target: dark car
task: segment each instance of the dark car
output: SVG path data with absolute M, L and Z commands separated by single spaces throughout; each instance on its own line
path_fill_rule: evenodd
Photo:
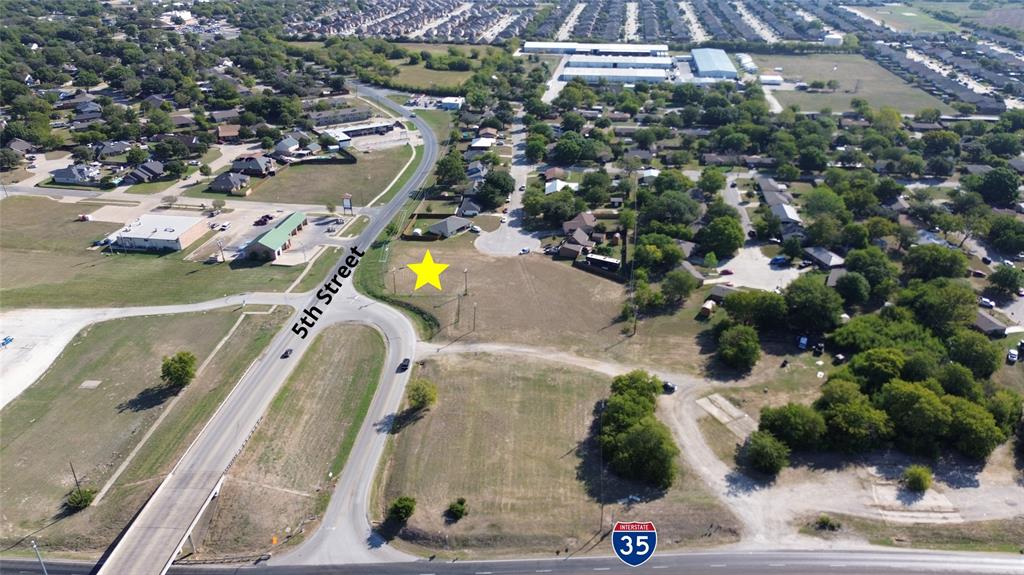
M 286 359 L 290 357 L 294 351 L 292 350 L 294 349 L 290 348 L 285 350 L 281 357 L 282 359 Z
M 677 389 L 677 385 L 669 382 L 663 382 L 662 388 L 665 394 L 670 394 L 674 393 Z
M 990 265 L 992 262 L 991 258 L 987 257 L 988 256 L 983 256 L 981 259 L 982 262 L 987 265 Z
M 267 224 L 267 221 L 261 218 L 255 221 L 254 221 L 253 225 L 256 226 L 262 226 Z
M 812 262 L 808 260 L 802 260 L 798 266 L 798 269 L 804 269 L 813 265 L 813 262 Z
M 399 365 L 396 372 L 401 373 L 407 371 L 410 365 L 410 359 L 405 357 Z

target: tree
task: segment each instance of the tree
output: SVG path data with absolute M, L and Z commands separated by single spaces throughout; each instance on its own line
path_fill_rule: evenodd
M 864 382 L 863 390 L 869 394 L 874 392 L 890 381 L 900 376 L 906 360 L 904 353 L 897 348 L 885 347 L 879 347 L 864 351 L 854 356 L 850 362 L 850 370 Z
M 849 221 L 850 215 L 842 198 L 830 189 L 826 187 L 817 187 L 804 194 L 804 212 L 812 217 L 819 217 L 823 215 L 829 215 L 841 222 Z
M 790 321 L 795 327 L 816 332 L 824 332 L 831 331 L 839 322 L 839 318 L 842 312 L 842 299 L 837 292 L 824 284 L 820 277 L 804 274 L 794 281 L 784 290 L 784 294 Z
M 679 451 L 667 426 L 649 415 L 631 427 L 617 439 L 618 447 L 610 459 L 610 465 L 616 473 L 624 477 L 648 482 L 662 489 L 666 489 L 671 486 L 677 474 L 676 461 Z
M 977 379 L 988 379 L 999 367 L 1002 355 L 1002 348 L 980 333 L 965 329 L 960 329 L 949 338 L 948 343 L 950 360 L 961 364 L 968 368 Z
M 717 217 L 698 232 L 699 240 L 703 248 L 713 252 L 720 257 L 732 257 L 743 244 L 745 240 L 743 229 L 739 221 L 731 217 Z
M 82 510 L 90 506 L 94 500 L 97 493 L 96 489 L 88 487 L 83 488 L 76 486 L 67 496 L 65 502 L 67 508 L 73 512 Z
M 800 170 L 790 163 L 786 163 L 779 166 L 776 174 L 779 179 L 783 181 L 793 181 L 800 177 Z
M 792 259 L 799 258 L 803 253 L 803 248 L 798 237 L 794 236 L 791 236 L 783 241 L 781 249 L 782 253 Z
M 561 129 L 565 132 L 574 132 L 579 133 L 586 123 L 586 121 L 579 113 L 573 112 L 568 112 L 562 115 Z
M 212 202 L 212 207 L 216 210 L 221 210 L 225 207 L 226 203 L 226 201 L 222 199 L 214 199 Z
M 12 149 L 4 147 L 5 148 L 0 148 L 0 170 L 11 170 L 17 167 L 22 162 L 22 157 L 19 153 Z
M 491 171 L 486 175 L 478 193 L 477 198 L 484 209 L 492 209 L 504 202 L 505 198 L 513 193 L 515 189 L 515 180 L 508 172 Z
M 453 147 L 449 152 L 437 162 L 435 170 L 438 184 L 444 186 L 452 186 L 467 182 L 466 166 L 460 153 Z
M 763 473 L 774 476 L 789 464 L 790 449 L 768 431 L 754 431 L 748 438 L 744 450 L 744 456 L 747 464 L 752 468 Z
M 882 250 L 874 246 L 863 249 L 852 250 L 847 254 L 846 261 L 847 268 L 850 272 L 862 275 L 874 291 L 874 295 L 884 299 L 895 286 L 895 282 L 898 270 Z
M 661 292 L 669 303 L 677 303 L 689 296 L 692 291 L 698 287 L 698 280 L 691 275 L 681 270 L 675 270 L 667 273 L 661 284 Z
M 1024 285 L 1024 272 L 1010 265 L 1004 264 L 1000 264 L 992 274 L 988 278 L 988 282 L 994 287 L 1007 293 L 1014 294 Z
M 187 166 L 181 160 L 172 160 L 164 164 L 165 172 L 173 179 L 179 179 L 187 172 Z
M 941 336 L 948 335 L 960 328 L 968 325 L 975 319 L 977 306 L 976 297 L 971 287 L 962 281 L 943 278 L 939 278 L 926 282 L 912 280 L 908 286 L 898 294 L 897 303 L 912 310 L 918 322 Z
M 200 174 L 204 176 L 208 176 L 212 174 L 212 170 L 210 166 L 206 164 L 203 164 L 199 169 Z
M 952 414 L 949 429 L 949 436 L 955 448 L 966 456 L 979 460 L 984 460 L 1000 444 L 1007 439 L 998 427 L 992 414 L 981 406 L 965 399 L 955 396 L 947 395 L 942 397 L 942 401 L 948 405 Z
M 920 384 L 907 382 L 897 379 L 885 384 L 875 398 L 876 404 L 885 411 L 893 423 L 897 439 L 908 450 L 932 454 L 936 452 L 949 427 L 951 418 L 951 410 L 933 391 Z
M 778 408 L 766 407 L 762 408 L 760 416 L 759 430 L 768 432 L 794 450 L 812 450 L 819 447 L 826 431 L 826 426 L 823 416 L 812 408 L 801 404 L 789 403 Z
M 969 178 L 965 183 L 968 191 L 975 191 L 981 194 L 989 205 L 997 207 L 1012 207 L 1018 196 L 1018 188 L 1020 184 L 1020 180 L 1016 173 L 1009 168 L 1000 167 L 992 170 L 983 175 L 974 185 Z
M 861 394 L 858 398 L 851 401 L 834 403 L 822 412 L 826 422 L 828 443 L 836 449 L 848 453 L 863 452 L 877 447 L 892 435 L 892 427 L 887 415 L 882 411 L 871 406 L 866 397 Z
M 685 192 L 694 186 L 694 183 L 680 171 L 676 169 L 668 169 L 661 171 L 654 181 L 654 187 L 659 194 L 662 194 L 669 191 Z
M 406 393 L 408 403 L 411 409 L 415 411 L 419 411 L 427 408 L 436 403 L 437 397 L 437 388 L 435 384 L 425 379 L 416 379 L 410 383 Z
M 725 187 L 726 181 L 725 175 L 718 168 L 707 168 L 703 170 L 696 186 L 706 195 L 712 195 Z
M 604 170 L 593 172 L 588 172 L 584 176 L 579 189 L 579 195 L 590 205 L 596 207 L 607 203 L 610 195 L 611 179 Z
M 729 366 L 742 370 L 749 370 L 755 365 L 760 356 L 760 346 L 757 332 L 752 327 L 744 325 L 737 325 L 724 330 L 720 335 L 718 341 L 718 357 Z
M 81 145 L 75 147 L 72 152 L 72 156 L 76 161 L 84 163 L 92 162 L 95 156 L 95 152 L 93 148 L 89 146 Z
M 967 367 L 955 362 L 950 362 L 941 367 L 936 374 L 936 378 L 944 391 L 949 394 L 958 396 L 977 402 L 983 397 L 983 390 L 981 384 L 975 380 L 973 373 Z
M 868 241 L 868 233 L 867 229 L 864 225 L 856 223 L 850 223 L 843 227 L 842 234 L 842 240 L 843 244 L 851 248 L 862 249 L 867 247 Z
M 388 510 L 387 518 L 397 523 L 404 524 L 413 515 L 416 505 L 416 499 L 408 496 L 400 496 L 392 502 Z
M 670 270 L 675 267 L 683 260 L 684 254 L 673 238 L 663 234 L 654 233 L 642 235 L 639 239 L 635 256 L 637 265 L 655 272 L 662 272 Z
M 905 488 L 911 491 L 922 493 L 928 490 L 932 483 L 932 473 L 929 467 L 922 465 L 911 465 L 906 468 L 901 476 L 901 481 Z
M 728 311 L 730 317 L 743 324 L 753 325 L 760 329 L 777 329 L 785 322 L 787 311 L 785 299 L 782 295 L 771 291 L 759 290 L 738 291 L 727 296 L 723 303 L 724 308 Z
M 546 152 L 546 143 L 542 138 L 536 137 L 531 137 L 527 139 L 525 150 L 525 156 L 530 163 L 536 163 L 543 159 Z
M 1007 389 L 1002 389 L 995 392 L 988 400 L 986 404 L 987 409 L 993 416 L 997 425 L 1006 436 L 1012 435 L 1017 427 L 1021 425 L 1021 416 L 1024 400 L 1020 394 L 1015 391 Z
M 170 387 L 179 389 L 185 387 L 192 381 L 195 376 L 197 367 L 197 358 L 192 352 L 184 351 L 169 357 L 164 357 L 162 363 L 160 377 L 163 382 Z
M 842 276 L 836 281 L 835 289 L 843 298 L 847 305 L 858 305 L 865 302 L 870 298 L 871 292 L 870 284 L 862 274 L 855 272 L 850 272 Z

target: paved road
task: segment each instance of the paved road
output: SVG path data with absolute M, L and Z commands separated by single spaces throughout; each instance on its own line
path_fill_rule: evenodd
M 627 567 L 616 558 L 602 557 L 473 562 L 426 562 L 361 565 L 324 565 L 313 567 L 287 566 L 226 567 L 174 566 L 169 573 L 180 575 L 420 575 L 429 573 L 439 575 L 517 575 L 541 573 L 560 575 L 631 575 L 637 573 L 703 575 L 763 575 L 767 574 L 802 575 L 835 574 L 850 575 L 886 575 L 907 573 L 1024 574 L 1024 560 L 1017 556 L 939 552 L 886 550 L 859 552 L 831 551 L 801 551 L 741 553 L 726 551 L 657 555 L 641 567 Z M 15 560 L 0 562 L 0 575 L 31 574 L 42 573 L 35 561 Z M 50 575 L 83 575 L 90 572 L 92 564 L 82 563 L 49 562 L 46 567 Z
M 412 325 L 399 311 L 356 295 L 348 281 L 344 293 L 336 296 L 332 306 L 325 306 L 311 295 L 304 308 L 319 303 L 323 312 L 308 338 L 301 339 L 290 330 L 303 314 L 300 308 L 245 374 L 167 478 L 155 492 L 107 558 L 99 573 L 109 575 L 163 573 L 185 543 L 186 535 L 219 486 L 219 482 L 269 404 L 324 325 L 341 322 L 369 323 L 382 332 L 388 344 L 388 362 L 380 385 L 338 486 L 319 536 L 310 540 L 310 550 L 295 554 L 299 561 L 319 562 L 338 554 L 339 561 L 352 562 L 391 560 L 404 558 L 371 539 L 365 510 L 374 473 L 386 436 L 386 429 L 375 431 L 374 424 L 397 409 L 408 374 L 395 374 L 393 368 L 402 357 L 413 357 L 416 339 Z M 424 182 L 437 157 L 437 142 L 429 126 L 420 119 L 413 119 L 424 136 L 425 156 L 408 182 L 353 244 L 363 251 L 401 209 L 408 195 Z M 375 90 L 359 87 L 360 91 L 393 109 L 400 108 Z M 281 357 L 286 349 L 295 350 L 288 360 Z

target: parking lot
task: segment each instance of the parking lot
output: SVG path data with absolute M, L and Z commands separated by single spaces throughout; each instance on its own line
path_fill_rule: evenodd
M 245 247 L 263 233 L 292 212 L 288 210 L 235 210 L 210 219 L 209 226 L 218 228 L 228 225 L 228 229 L 219 232 L 191 253 L 188 259 L 193 261 L 220 260 L 222 250 L 225 258 L 230 260 L 242 257 Z M 337 224 L 338 219 L 345 223 L 356 216 L 329 216 L 321 214 L 308 216 L 308 224 L 291 239 L 292 247 L 274 261 L 274 265 L 303 265 L 319 251 L 318 246 L 333 243 L 343 224 Z M 254 225 L 264 214 L 274 217 L 263 225 Z

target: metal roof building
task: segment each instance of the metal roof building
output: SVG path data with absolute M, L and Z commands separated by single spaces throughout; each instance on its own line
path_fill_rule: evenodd
M 553 42 L 526 41 L 521 52 L 529 53 L 576 54 L 654 56 L 667 56 L 669 47 L 665 44 L 636 44 L 602 43 Z
M 306 225 L 307 221 L 305 212 L 295 212 L 280 221 L 271 229 L 263 233 L 246 246 L 244 250 L 247 257 L 254 259 L 260 259 L 268 261 L 273 261 L 285 250 L 291 247 L 291 238 Z
M 635 83 L 639 82 L 658 83 L 666 81 L 667 77 L 667 71 L 662 69 L 642 68 L 598 68 L 564 67 L 559 79 L 563 81 L 570 81 L 578 77 L 588 83 L 598 83 L 603 79 L 610 83 Z
M 673 59 L 666 56 L 615 56 L 593 55 L 573 55 L 568 58 L 566 66 L 571 67 L 594 68 L 631 68 L 669 69 L 673 67 Z
M 117 233 L 115 243 L 118 248 L 129 250 L 156 251 L 178 251 L 186 247 L 202 236 L 207 231 L 207 227 L 203 224 L 204 218 L 184 216 L 144 214 Z
M 694 72 L 698 76 L 709 78 L 717 78 L 734 79 L 738 77 L 738 72 L 726 53 L 722 49 L 702 48 L 691 50 L 693 61 Z

